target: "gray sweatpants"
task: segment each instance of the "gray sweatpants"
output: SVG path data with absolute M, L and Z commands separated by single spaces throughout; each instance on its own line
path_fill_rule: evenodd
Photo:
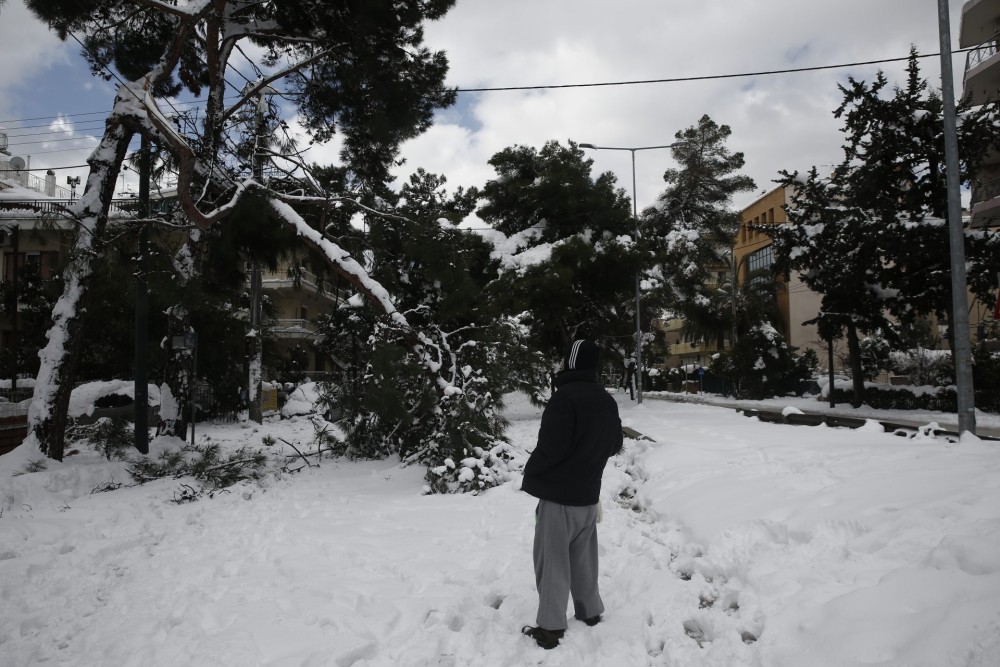
M 598 546 L 596 526 L 597 506 L 568 506 L 540 499 L 537 507 L 533 554 L 537 590 L 539 595 L 539 605 L 536 621 L 537 625 L 548 630 L 567 629 L 567 602 L 571 593 L 576 617 L 583 620 L 605 612 L 598 588 Z

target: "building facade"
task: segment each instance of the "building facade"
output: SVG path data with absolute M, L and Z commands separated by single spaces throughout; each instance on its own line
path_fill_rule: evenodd
M 72 200 L 48 197 L 46 192 L 53 190 L 52 179 L 26 179 L 22 172 L 12 179 L 0 160 L 0 280 L 8 290 L 15 293 L 28 268 L 36 269 L 42 279 L 53 277 L 69 260 L 75 236 L 74 225 L 57 214 Z M 303 373 L 312 376 L 325 376 L 336 369 L 315 344 L 319 339 L 317 320 L 319 316 L 330 311 L 346 298 L 344 294 L 305 271 L 292 271 L 298 264 L 293 258 L 280 264 L 274 272 L 265 271 L 262 277 L 263 294 L 273 307 L 276 316 L 265 323 L 269 335 L 275 339 L 277 351 L 273 359 L 264 358 L 265 381 L 281 379 L 269 376 L 268 369 L 280 367 L 278 359 L 294 355 Z M 0 358 L 7 358 L 17 344 L 23 350 L 23 340 L 19 340 L 17 314 L 5 311 L 0 314 Z M 110 215 L 134 215 L 136 199 L 114 200 Z
M 1000 0 L 970 0 L 963 5 L 959 33 L 959 47 L 967 49 L 962 94 L 978 105 L 1000 100 Z M 1000 226 L 1000 151 L 993 151 L 987 157 L 971 189 L 970 225 L 979 228 Z M 997 303 L 985 303 L 972 299 L 970 305 L 970 323 L 973 341 L 995 345 L 1000 336 L 1000 320 L 997 316 Z M 1000 289 L 1000 276 L 998 276 L 998 289 Z
M 738 285 L 745 285 L 750 276 L 758 271 L 770 269 L 774 262 L 774 250 L 770 236 L 754 227 L 760 225 L 779 225 L 787 222 L 785 207 L 789 202 L 790 194 L 788 188 L 779 186 L 764 194 L 741 211 L 741 220 L 733 248 Z M 780 331 L 789 345 L 798 349 L 800 353 L 807 349 L 814 349 L 822 360 L 826 358 L 826 344 L 820 339 L 816 325 L 807 325 L 803 323 L 813 319 L 820 313 L 821 297 L 803 284 L 798 274 L 793 274 L 787 281 L 778 280 L 777 305 L 781 320 Z

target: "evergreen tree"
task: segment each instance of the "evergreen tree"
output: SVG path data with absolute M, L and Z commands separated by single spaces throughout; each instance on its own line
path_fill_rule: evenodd
M 610 172 L 591 176 L 592 161 L 571 141 L 567 147 L 550 140 L 540 150 L 522 145 L 508 148 L 491 157 L 490 163 L 499 175 L 484 186 L 478 216 L 509 238 L 504 243 L 517 249 L 501 268 L 499 278 L 490 285 L 489 294 L 501 311 L 510 315 L 523 314 L 521 321 L 528 328 L 531 345 L 552 361 L 559 359 L 572 340 L 583 336 L 614 337 L 608 340 L 620 341 L 619 354 L 630 348 L 627 341 L 634 327 L 634 272 L 636 268 L 635 230 L 627 197 Z
M 795 190 L 788 212 L 789 228 L 759 227 L 774 238 L 776 266 L 781 272 L 800 271 L 804 282 L 824 300 L 819 318 L 830 333 L 846 331 L 854 393 L 852 404 L 860 405 L 864 398 L 861 336 L 880 333 L 895 345 L 899 345 L 898 325 L 888 319 L 890 314 L 906 327 L 931 314 L 951 322 L 950 260 L 947 224 L 944 219 L 947 197 L 944 163 L 942 105 L 940 98 L 920 76 L 916 54 L 911 52 L 906 85 L 890 92 L 887 78 L 880 72 L 870 84 L 850 78 L 840 88 L 844 100 L 833 115 L 844 120 L 844 158 L 828 179 L 821 179 L 814 167 L 804 179 L 797 173 L 782 172 L 781 182 Z M 1000 131 L 995 104 L 972 109 L 963 101 L 957 109 L 963 120 L 959 127 L 962 183 L 974 178 L 987 152 L 1000 143 Z M 990 298 L 995 272 L 1000 268 L 995 237 L 986 231 L 965 233 L 970 287 L 980 298 Z
M 778 293 L 787 288 L 769 268 L 759 269 L 748 273 L 743 284 L 738 284 L 738 271 L 731 261 L 725 278 L 714 284 L 710 282 L 704 295 L 705 299 L 698 304 L 684 309 L 685 315 L 683 331 L 685 339 L 715 341 L 720 347 L 725 339 L 730 339 L 734 344 L 753 328 L 765 323 L 780 329 L 783 323 L 781 313 L 778 307 Z
M 896 330 L 885 309 L 885 289 L 878 281 L 884 259 L 876 239 L 881 230 L 865 209 L 846 206 L 836 179 L 827 182 L 814 167 L 803 181 L 797 174 L 784 174 L 785 185 L 793 187 L 792 201 L 787 210 L 788 225 L 768 227 L 765 231 L 772 236 L 775 253 L 774 270 L 787 278 L 794 270 L 811 290 L 821 295 L 821 327 L 830 335 L 846 332 L 854 391 L 852 403 L 856 408 L 864 401 L 864 377 L 860 345 L 862 335 L 881 332 L 891 337 Z
M 401 188 L 391 216 L 371 216 L 368 255 L 372 274 L 390 289 L 397 306 L 410 322 L 438 332 L 434 355 L 455 389 L 440 395 L 435 384 L 439 377 L 429 375 L 413 354 L 391 342 L 408 333 L 365 310 L 353 307 L 351 301 L 323 321 L 323 347 L 345 371 L 345 381 L 329 390 L 327 401 L 343 409 L 346 436 L 341 446 L 343 454 L 356 457 L 374 457 L 396 454 L 405 460 L 427 463 L 429 491 L 478 491 L 506 480 L 508 455 L 501 397 L 512 389 L 536 384 L 530 373 L 537 364 L 526 351 L 521 329 L 508 318 L 498 317 L 483 294 L 483 286 L 496 272 L 497 262 L 490 257 L 491 247 L 480 236 L 455 227 L 475 207 L 476 190 L 447 195 L 444 178 L 420 170 Z
M 681 166 L 666 170 L 663 179 L 668 184 L 653 206 L 642 212 L 641 222 L 645 246 L 649 249 L 661 307 L 671 309 L 696 326 L 712 328 L 711 336 L 720 340 L 733 330 L 733 301 L 714 288 L 713 273 L 726 268 L 723 252 L 731 248 L 739 223 L 739 213 L 731 208 L 734 195 L 755 189 L 753 179 L 739 173 L 745 163 L 743 153 L 732 153 L 726 145 L 732 130 L 726 125 L 719 125 L 705 114 L 696 125 L 674 134 L 679 144 L 671 148 L 673 159 Z
M 764 323 L 752 327 L 736 343 L 732 351 L 716 356 L 710 367 L 711 372 L 728 380 L 735 396 L 742 398 L 763 399 L 797 390 L 800 383 L 810 377 L 816 369 L 816 355 L 812 352 L 801 357 L 796 356 L 781 334 L 770 324 Z
M 845 200 L 864 210 L 882 226 L 880 239 L 885 261 L 880 281 L 886 288 L 886 307 L 906 325 L 918 318 L 935 315 L 942 321 L 952 322 L 952 307 L 949 244 L 947 221 L 947 187 L 944 157 L 943 106 L 940 96 L 920 74 L 917 54 L 911 49 L 906 85 L 895 87 L 889 96 L 885 77 L 880 72 L 871 85 L 849 78 L 848 86 L 840 86 L 845 99 L 834 115 L 844 120 L 845 157 L 834 178 L 842 182 Z M 1000 145 L 1000 107 L 995 103 L 973 108 L 967 99 L 957 105 L 961 183 L 974 181 L 987 154 Z M 994 240 L 988 233 L 967 234 L 965 251 L 969 265 L 969 284 L 974 293 L 985 300 L 996 287 L 993 279 L 1000 264 Z
M 95 266 L 103 248 L 114 185 L 134 134 L 141 133 L 166 154 L 178 172 L 178 203 L 189 223 L 205 230 L 222 221 L 239 224 L 233 213 L 242 198 L 256 193 L 273 210 L 279 223 L 295 230 L 301 242 L 325 256 L 331 268 L 357 287 L 371 304 L 399 326 L 407 326 L 384 289 L 347 252 L 309 226 L 288 203 L 310 198 L 329 203 L 339 194 L 321 191 L 310 178 L 291 191 L 278 191 L 262 183 L 255 168 L 246 176 L 246 161 L 228 135 L 241 110 L 257 105 L 268 88 L 280 87 L 296 101 L 299 118 L 315 140 L 326 140 L 336 133 L 342 137 L 344 165 L 372 188 L 387 181 L 401 142 L 428 128 L 435 109 L 453 103 L 455 93 L 443 86 L 448 60 L 423 46 L 423 22 L 442 17 L 455 0 L 414 2 L 334 0 L 292 0 L 280 3 L 251 0 L 220 0 L 208 3 L 134 2 L 130 0 L 27 0 L 28 7 L 65 39 L 71 34 L 83 41 L 84 55 L 97 75 L 122 79 L 103 136 L 90 159 L 91 170 L 82 197 L 69 209 L 79 228 L 63 294 L 53 310 L 53 326 L 41 359 L 26 441 L 54 459 L 62 459 L 66 413 L 78 359 Z M 235 101 L 227 85 L 234 66 L 230 59 L 245 43 L 263 51 L 256 81 L 245 88 Z M 164 98 L 183 90 L 207 97 L 205 113 L 196 124 L 182 117 L 167 121 Z M 429 370 L 435 367 L 426 342 L 427 332 L 411 331 L 404 342 Z M 308 172 L 295 154 L 283 154 L 285 160 Z

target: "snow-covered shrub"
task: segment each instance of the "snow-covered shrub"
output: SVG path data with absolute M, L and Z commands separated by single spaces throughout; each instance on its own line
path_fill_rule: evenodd
M 888 387 L 867 385 L 865 391 L 865 404 L 874 409 L 920 410 L 948 412 L 955 412 L 957 408 L 957 399 L 955 389 L 951 387 L 942 387 L 929 390 L 925 387 Z M 838 386 L 834 392 L 834 400 L 838 403 L 850 403 L 853 399 L 853 390 L 849 388 L 842 388 Z
M 865 380 L 871 381 L 877 378 L 881 370 L 888 367 L 892 352 L 890 342 L 880 335 L 874 335 L 863 338 L 859 342 L 862 372 Z
M 223 456 L 220 447 L 214 444 L 204 446 L 186 444 L 179 448 L 169 448 L 164 450 L 155 458 L 148 456 L 132 459 L 128 468 L 129 473 L 135 482 L 140 484 L 156 479 L 167 477 L 181 477 L 190 476 L 203 482 L 209 490 L 225 488 L 245 479 L 259 480 L 268 457 L 261 451 L 244 447 Z
M 973 351 L 973 384 L 975 395 L 975 404 L 978 409 L 996 413 L 1000 413 L 1000 352 L 987 350 L 985 346 L 981 345 Z
M 800 384 L 811 376 L 815 369 L 816 355 L 797 357 L 778 331 L 767 322 L 752 328 L 738 340 L 733 350 L 729 353 L 719 355 L 711 362 L 710 371 L 728 381 L 734 395 L 744 398 L 761 399 L 798 390 Z
M 916 386 L 941 386 L 951 384 L 954 380 L 954 371 L 950 351 L 946 350 L 932 350 L 924 348 L 918 348 L 905 351 L 892 351 L 889 356 L 889 368 L 894 374 L 907 376 L 912 384 Z
M 349 350 L 355 362 L 348 367 L 345 383 L 324 392 L 324 401 L 335 402 L 344 411 L 340 425 L 346 435 L 336 448 L 338 453 L 355 458 L 379 458 L 395 454 L 406 462 L 426 464 L 429 492 L 476 492 L 499 484 L 509 479 L 506 427 L 500 396 L 522 386 L 520 366 L 526 354 L 519 328 L 506 320 L 482 327 L 465 327 L 449 333 L 426 326 L 434 335 L 433 339 L 425 333 L 420 345 L 412 347 L 399 344 L 414 332 L 402 330 L 381 319 L 368 316 L 364 310 L 335 315 L 327 325 L 339 327 L 338 336 L 326 336 L 334 347 L 333 357 L 345 359 Z M 410 322 L 419 321 L 420 312 L 407 314 Z
M 134 434 L 129 427 L 130 422 L 120 417 L 108 418 L 100 418 L 94 425 L 76 427 L 73 439 L 80 437 L 87 439 L 93 447 L 99 450 L 108 461 L 125 461 L 135 450 L 135 443 Z

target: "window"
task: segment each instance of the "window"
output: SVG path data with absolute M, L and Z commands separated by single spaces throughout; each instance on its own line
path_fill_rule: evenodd
M 756 251 L 749 255 L 748 260 L 748 272 L 752 273 L 758 270 L 769 268 L 774 262 L 774 247 L 770 244 Z
M 18 253 L 17 269 L 21 270 L 28 266 L 32 267 L 38 271 L 41 278 L 48 279 L 56 275 L 59 261 L 59 253 L 55 251 L 34 251 Z M 4 254 L 4 281 L 13 281 L 14 275 L 14 253 L 8 252 Z
M 300 305 L 300 315 L 299 319 L 306 321 L 309 319 L 308 307 L 304 305 Z

